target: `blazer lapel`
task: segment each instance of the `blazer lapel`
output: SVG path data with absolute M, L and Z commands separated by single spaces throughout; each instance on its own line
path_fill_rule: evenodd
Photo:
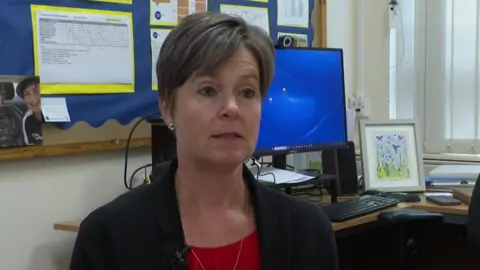
M 271 198 L 271 192 L 276 192 L 258 182 L 248 168 L 245 166 L 243 170 L 246 183 L 250 193 L 255 215 L 257 230 L 259 238 L 261 265 L 261 270 L 275 270 L 290 269 L 290 237 L 292 237 L 290 227 L 290 219 L 285 208 L 277 204 L 276 198 Z
M 158 220 L 161 233 L 161 239 L 165 246 L 165 254 L 173 259 L 175 253 L 179 251 L 185 247 L 183 229 L 176 196 L 174 177 L 178 164 L 176 160 L 159 165 L 164 167 L 158 175 L 152 185 L 153 190 L 152 197 L 154 215 L 158 215 Z

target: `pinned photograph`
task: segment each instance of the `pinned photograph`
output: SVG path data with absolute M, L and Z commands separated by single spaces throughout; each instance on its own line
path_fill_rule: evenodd
M 29 146 L 34 145 L 40 145 L 43 143 L 42 128 L 44 121 L 41 107 L 40 84 L 39 77 L 35 76 L 27 77 L 0 77 L 0 148 Z

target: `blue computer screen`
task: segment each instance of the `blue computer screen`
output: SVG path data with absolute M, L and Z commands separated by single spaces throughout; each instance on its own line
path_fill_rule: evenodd
M 329 49 L 276 49 L 275 73 L 270 89 L 265 98 L 263 105 L 259 137 L 255 155 L 269 155 L 277 153 L 301 152 L 335 148 L 346 144 L 346 115 L 344 89 L 343 58 L 341 50 Z

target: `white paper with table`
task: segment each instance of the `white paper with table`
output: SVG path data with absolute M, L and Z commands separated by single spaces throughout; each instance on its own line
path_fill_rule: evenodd
M 36 11 L 36 38 L 38 46 L 38 66 L 42 84 L 133 84 L 133 41 L 131 19 L 127 16 L 122 16 L 56 11 Z
M 310 13 L 309 4 L 309 0 L 277 0 L 277 24 L 280 26 L 286 26 L 295 27 L 308 28 L 309 24 Z
M 268 12 L 268 8 L 264 8 L 247 6 L 232 5 L 226 4 L 220 4 L 220 12 L 241 17 L 247 22 L 251 24 L 259 27 L 266 31 L 270 35 L 269 17 Z

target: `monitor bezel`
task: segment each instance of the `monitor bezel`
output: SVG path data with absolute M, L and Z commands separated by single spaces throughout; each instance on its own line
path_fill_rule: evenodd
M 346 104 L 345 81 L 345 77 L 344 56 L 343 49 L 339 48 L 306 48 L 302 47 L 280 48 L 277 46 L 275 46 L 275 51 L 280 50 L 286 50 L 319 51 L 335 51 L 340 53 L 341 63 L 341 70 L 343 93 L 342 92 L 343 102 L 343 107 L 345 111 L 345 115 L 343 123 L 345 132 L 345 141 L 340 142 L 336 142 L 317 144 L 311 147 L 301 147 L 297 149 L 273 150 L 266 148 L 255 149 L 253 156 L 272 156 L 290 154 L 302 153 L 319 151 L 328 150 L 332 150 L 343 149 L 348 148 L 348 139 L 346 109 L 347 109 Z M 293 147 L 298 145 L 292 145 L 287 147 Z

